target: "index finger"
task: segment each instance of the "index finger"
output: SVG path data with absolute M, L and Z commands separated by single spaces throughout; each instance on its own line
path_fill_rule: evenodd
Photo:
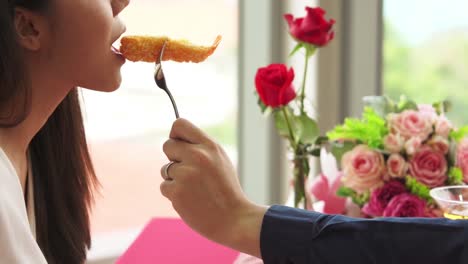
M 172 139 L 177 139 L 185 141 L 194 144 L 198 144 L 206 142 L 210 140 L 208 135 L 199 128 L 187 120 L 182 118 L 178 118 L 173 124 L 169 137 Z

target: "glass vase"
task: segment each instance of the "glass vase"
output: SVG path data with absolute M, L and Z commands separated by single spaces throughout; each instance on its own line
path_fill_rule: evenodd
M 306 188 L 306 184 L 309 174 L 310 170 L 310 166 L 309 162 L 310 156 L 306 153 L 305 149 L 300 146 L 295 150 L 291 150 L 288 155 L 290 161 L 292 165 L 292 181 L 294 197 L 294 207 L 308 210 L 310 207 L 310 202 L 307 193 Z

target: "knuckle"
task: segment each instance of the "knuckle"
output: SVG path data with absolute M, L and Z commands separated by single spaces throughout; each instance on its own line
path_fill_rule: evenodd
M 165 141 L 163 145 L 163 152 L 167 154 L 170 151 L 172 143 L 172 140 L 168 139 L 170 140 Z
M 169 195 L 167 185 L 165 182 L 162 182 L 160 185 L 160 191 L 163 196 L 169 199 Z
M 211 158 L 218 158 L 223 156 L 224 155 L 224 151 L 222 147 L 218 144 L 215 142 L 211 142 L 206 145 L 207 152 L 210 153 Z
M 219 145 L 214 141 L 210 141 L 212 140 L 208 141 L 206 144 L 206 148 L 210 151 L 213 152 L 217 152 L 219 148 Z
M 160 171 L 161 176 L 164 176 L 164 172 L 165 168 L 166 165 L 162 165 L 164 166 L 161 166 Z
M 168 140 L 166 141 L 165 141 L 162 147 L 163 152 L 166 153 L 167 153 L 169 147 L 168 144 L 169 140 Z
M 175 121 L 174 122 L 172 126 L 172 130 L 177 131 L 181 129 L 185 126 L 185 122 L 187 122 L 182 118 L 180 118 Z
M 208 152 L 203 150 L 204 149 L 199 149 L 196 151 L 194 151 L 193 156 L 197 163 L 198 162 L 200 164 L 206 164 L 210 163 L 211 160 L 210 156 Z

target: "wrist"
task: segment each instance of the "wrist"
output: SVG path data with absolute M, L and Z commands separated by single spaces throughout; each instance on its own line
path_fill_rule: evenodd
M 264 216 L 269 207 L 257 205 L 248 201 L 245 205 L 237 210 L 233 216 L 233 224 L 229 231 L 230 233 L 228 236 L 230 239 L 228 246 L 237 250 L 261 258 L 260 243 L 260 235 Z

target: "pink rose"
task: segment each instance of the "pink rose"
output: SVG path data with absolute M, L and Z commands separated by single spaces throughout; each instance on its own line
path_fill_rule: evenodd
M 453 127 L 452 123 L 444 116 L 441 116 L 436 120 L 435 125 L 435 130 L 436 134 L 446 138 L 448 138 L 449 135 Z
M 464 138 L 459 144 L 457 148 L 456 159 L 456 166 L 458 167 L 462 170 L 464 178 L 464 182 L 468 183 L 468 138 Z
M 401 151 L 403 147 L 404 143 L 403 139 L 397 134 L 389 134 L 385 136 L 383 140 L 384 142 L 384 149 L 392 153 L 397 153 Z
M 412 155 L 420 148 L 422 144 L 422 140 L 418 137 L 413 137 L 411 138 L 405 142 L 404 146 L 405 150 L 408 155 Z
M 427 142 L 427 146 L 428 144 L 432 149 L 445 155 L 446 154 L 448 153 L 449 149 L 449 141 L 445 137 L 438 135 L 435 136 Z
M 344 176 L 342 179 L 343 184 L 347 187 L 353 189 L 359 193 L 361 193 L 373 188 L 377 187 L 383 183 L 383 177 L 385 173 L 385 166 L 384 159 L 381 153 L 371 149 L 365 145 L 358 145 L 344 155 L 342 159 L 342 165 Z
M 397 154 L 391 154 L 387 161 L 387 167 L 388 173 L 391 177 L 396 178 L 402 178 L 406 176 L 408 168 L 408 166 L 405 160 L 401 155 Z
M 383 216 L 388 217 L 425 217 L 425 212 L 426 202 L 420 198 L 414 195 L 407 193 L 403 193 L 393 197 L 388 204 L 383 213 Z
M 375 217 L 382 216 L 384 211 L 391 199 L 395 196 L 406 192 L 407 191 L 404 185 L 400 181 L 394 180 L 387 183 L 382 187 L 375 190 L 371 193 L 370 200 L 362 209 L 363 213 L 367 215 Z
M 432 105 L 428 104 L 421 104 L 419 105 L 418 106 L 418 112 L 422 114 L 424 116 L 430 119 L 432 123 L 438 118 L 438 115 L 435 109 Z
M 424 146 L 411 158 L 409 168 L 412 176 L 422 183 L 431 188 L 443 185 L 447 177 L 447 162 L 443 154 L 439 152 L 435 151 L 428 146 Z
M 432 124 L 431 120 L 428 116 L 416 111 L 412 110 L 406 110 L 401 113 L 397 114 L 390 114 L 388 119 L 391 132 L 396 134 L 400 134 L 403 138 L 408 139 L 414 137 L 418 137 L 422 140 L 425 140 L 432 132 Z

